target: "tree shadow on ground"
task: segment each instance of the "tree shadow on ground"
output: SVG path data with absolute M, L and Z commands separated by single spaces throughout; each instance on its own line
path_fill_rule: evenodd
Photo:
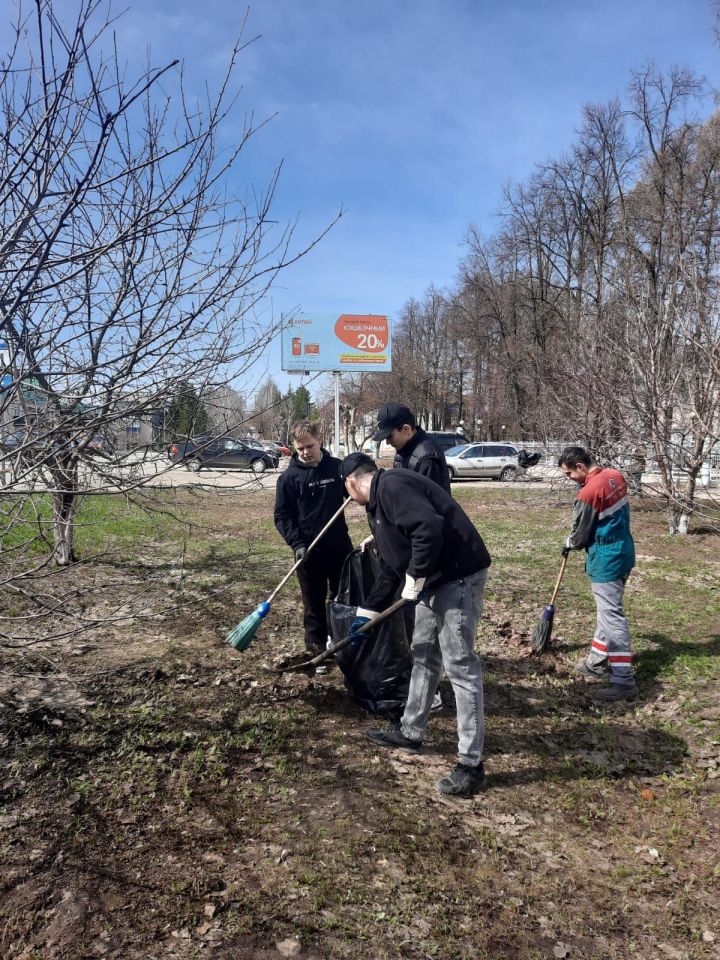
M 667 635 L 659 633 L 649 633 L 644 636 L 644 642 L 654 645 L 653 649 L 642 649 L 635 658 L 637 676 L 644 690 L 658 687 L 657 678 L 679 658 L 720 657 L 720 634 L 710 634 L 706 642 L 680 642 L 670 639 Z
M 535 712 L 531 706 L 546 698 L 549 703 L 557 699 L 557 687 L 546 690 L 537 684 L 537 677 L 545 675 L 570 681 L 566 695 L 570 702 L 593 703 L 592 691 L 599 689 L 598 684 L 586 681 L 574 675 L 573 671 L 555 657 L 556 652 L 565 656 L 574 651 L 587 652 L 587 644 L 573 644 L 563 643 L 539 657 L 528 657 L 522 660 L 489 655 L 482 656 L 486 670 L 498 679 L 486 681 L 486 692 L 505 688 L 510 697 L 497 696 L 493 705 L 495 710 L 502 711 L 507 708 L 507 700 L 515 701 L 523 699 L 525 688 L 523 682 L 531 683 L 534 692 L 526 698 L 526 707 L 519 711 L 517 704 L 510 712 L 522 712 L 529 715 Z M 622 702 L 612 705 L 614 710 L 632 710 L 636 705 L 655 700 L 663 688 L 659 678 L 677 659 L 710 658 L 720 656 L 720 634 L 710 634 L 706 641 L 675 641 L 665 634 L 656 632 L 643 634 L 642 641 L 651 647 L 640 650 L 635 656 L 636 675 L 639 687 L 638 701 Z M 547 712 L 546 708 L 538 712 Z
M 684 739 L 655 726 L 642 729 L 620 722 L 607 721 L 599 728 L 590 721 L 581 721 L 558 728 L 521 733 L 515 730 L 508 734 L 491 731 L 485 741 L 491 785 L 504 786 L 535 782 L 565 782 L 577 780 L 625 779 L 638 776 L 651 777 L 667 774 L 680 767 L 687 753 L 687 744 Z M 493 771 L 493 757 L 509 759 L 513 769 Z M 540 762 L 527 762 L 532 757 L 537 757 Z
M 524 707 L 515 700 L 506 710 L 499 709 L 507 690 L 490 685 L 486 748 L 491 786 L 508 786 L 538 782 L 565 782 L 575 780 L 599 780 L 654 776 L 670 772 L 680 766 L 687 752 L 687 744 L 682 738 L 657 727 L 642 728 L 624 722 L 622 713 L 634 710 L 631 703 L 604 705 L 593 712 L 578 703 L 576 717 L 563 713 L 564 723 L 558 724 L 558 708 L 548 699 L 546 708 L 539 710 L 530 690 L 527 694 L 533 702 Z M 319 713 L 346 717 L 362 737 L 367 728 L 383 725 L 385 718 L 367 713 L 350 698 L 346 691 L 334 687 L 312 687 L 300 694 L 300 699 Z M 442 683 L 444 706 L 441 714 L 431 716 L 421 756 L 454 756 L 457 748 L 454 703 L 450 686 Z M 513 769 L 492 770 L 494 758 Z M 493 720 L 503 713 L 503 719 Z M 378 749 L 367 744 L 369 750 Z

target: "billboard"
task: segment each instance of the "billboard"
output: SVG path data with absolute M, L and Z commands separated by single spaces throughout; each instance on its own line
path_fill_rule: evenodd
M 383 315 L 357 315 L 353 314 L 327 315 L 297 313 L 283 318 L 282 337 L 282 369 L 286 372 L 322 371 L 329 372 L 389 372 L 391 368 L 391 332 L 389 318 Z

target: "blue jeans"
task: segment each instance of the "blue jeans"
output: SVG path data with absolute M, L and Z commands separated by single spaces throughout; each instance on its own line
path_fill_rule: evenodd
M 401 730 L 406 737 L 416 740 L 423 739 L 433 699 L 444 669 L 452 686 L 456 701 L 458 733 L 458 759 L 467 766 L 476 766 L 482 762 L 484 739 L 484 698 L 481 660 L 474 650 L 478 620 L 482 613 L 487 569 L 464 578 L 441 585 L 428 598 L 417 605 L 411 651 L 413 664 L 407 702 L 401 722 Z

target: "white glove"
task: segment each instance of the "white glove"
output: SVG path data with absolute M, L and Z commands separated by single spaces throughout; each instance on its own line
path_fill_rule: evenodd
M 356 618 L 359 617 L 366 618 L 371 621 L 375 620 L 379 615 L 377 611 L 370 610 L 365 608 L 357 607 L 356 612 Z
M 374 536 L 371 534 L 361 542 L 360 547 L 361 552 L 363 552 L 372 544 L 374 540 Z
M 405 578 L 405 585 L 401 594 L 401 598 L 407 601 L 413 602 L 417 601 L 423 589 L 426 579 L 425 577 L 415 579 L 406 573 Z

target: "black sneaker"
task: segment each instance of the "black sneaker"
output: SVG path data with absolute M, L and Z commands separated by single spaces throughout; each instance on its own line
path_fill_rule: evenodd
M 413 740 L 405 736 L 401 731 L 400 722 L 391 724 L 387 729 L 371 729 L 366 732 L 366 736 L 368 740 L 377 745 L 385 747 L 399 748 L 411 751 L 418 751 L 422 746 L 422 740 Z
M 483 763 L 473 767 L 458 763 L 453 771 L 447 776 L 438 781 L 436 785 L 439 792 L 444 795 L 461 796 L 471 796 L 484 790 L 486 786 L 486 780 Z
M 579 675 L 587 678 L 603 680 L 609 676 L 610 672 L 610 665 L 606 662 L 596 665 L 591 665 L 585 660 L 575 665 L 575 672 Z

